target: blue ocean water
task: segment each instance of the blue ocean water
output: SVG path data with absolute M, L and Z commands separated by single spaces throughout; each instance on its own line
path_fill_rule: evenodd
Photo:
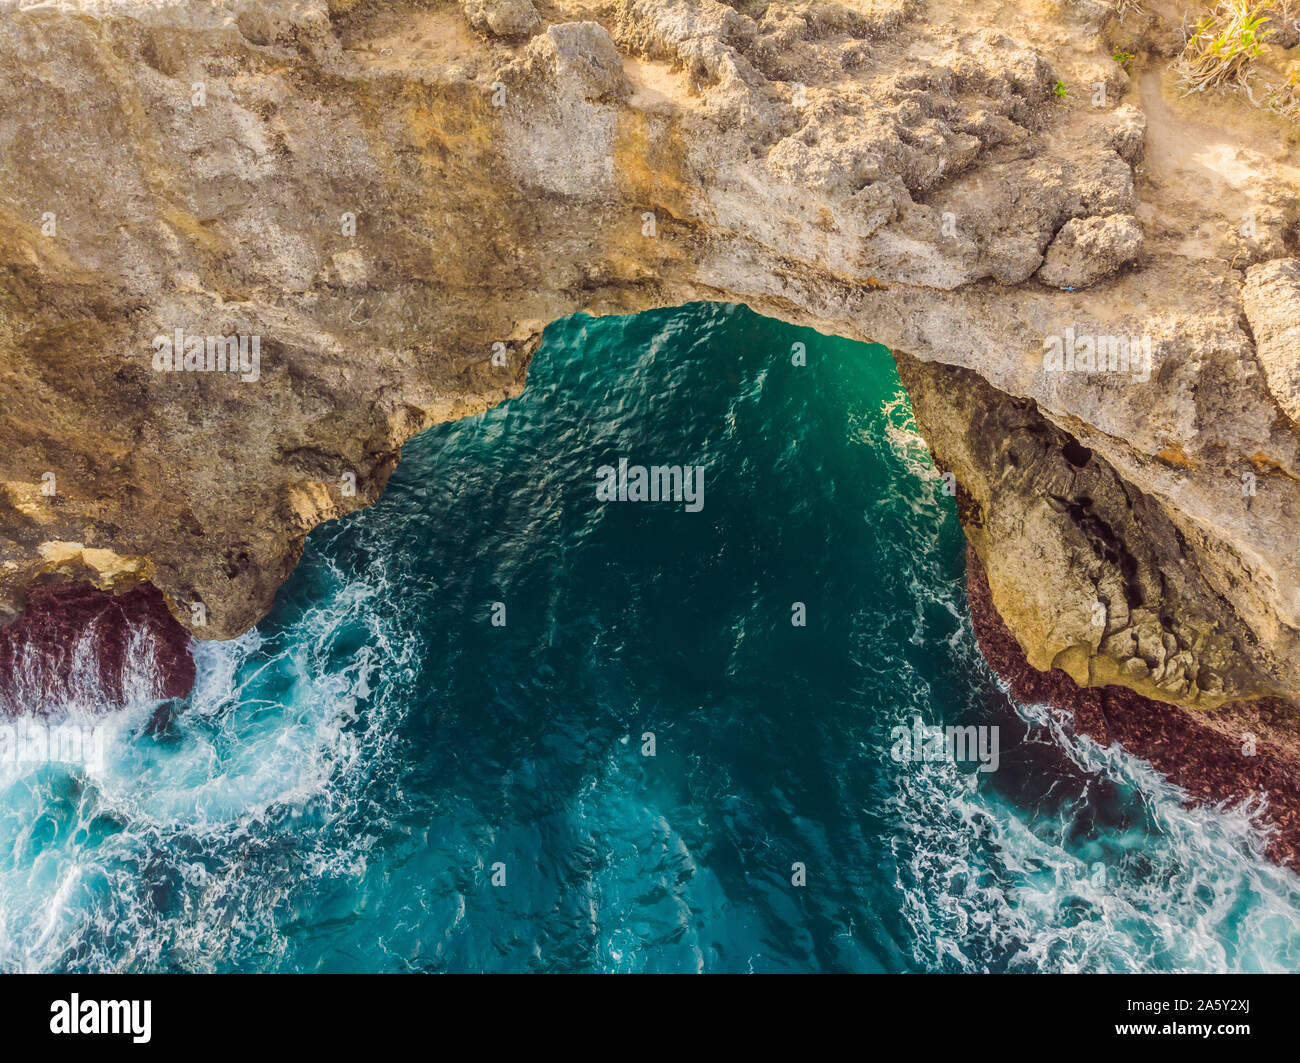
M 379 504 L 316 530 L 270 618 L 236 642 L 200 644 L 198 687 L 170 727 L 148 726 L 156 707 L 142 700 L 112 719 L 103 765 L 0 767 L 0 969 L 98 971 L 1055 971 L 1294 970 L 1300 962 L 1300 879 L 1268 863 L 1245 810 L 1192 810 L 1140 761 L 1077 737 L 1042 707 L 1013 705 L 978 656 L 964 595 L 962 531 L 913 422 L 889 352 L 766 320 L 742 307 L 700 304 L 619 319 L 568 318 L 549 327 L 522 396 L 480 416 L 434 428 L 413 440 Z M 999 769 L 891 758 L 892 728 L 916 721 L 1000 728 Z M 629 463 L 705 466 L 704 507 L 597 500 L 597 468 Z

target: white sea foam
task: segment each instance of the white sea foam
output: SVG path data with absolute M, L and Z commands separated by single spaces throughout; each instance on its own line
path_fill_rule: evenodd
M 409 640 L 392 636 L 368 601 L 383 588 L 343 580 L 275 648 L 257 631 L 228 642 L 199 643 L 195 650 L 197 677 L 193 696 L 165 742 L 143 733 L 157 703 L 137 696 L 122 711 L 103 717 L 90 707 L 95 688 L 86 664 L 74 670 L 61 716 L 109 727 L 105 765 L 98 772 L 64 764 L 8 768 L 0 777 L 0 835 L 13 841 L 13 851 L 0 862 L 0 970 L 219 968 L 254 947 L 262 955 L 284 948 L 275 914 L 291 894 L 315 878 L 360 877 L 371 837 L 353 832 L 326 840 L 329 824 L 353 813 L 356 799 L 349 783 L 359 756 L 381 759 L 396 707 L 384 700 L 358 729 L 358 704 L 375 695 L 378 667 L 409 673 L 413 663 Z M 320 843 L 308 843 L 278 880 L 265 875 L 265 860 L 245 861 L 271 845 L 264 826 L 285 817 L 311 817 Z M 328 660 L 330 643 L 350 625 L 362 625 L 367 639 L 344 663 Z M 131 681 L 136 696 L 151 687 Z
M 899 775 L 892 805 L 902 825 L 894 844 L 900 890 L 917 963 L 957 970 L 1144 971 L 1293 971 L 1300 960 L 1300 879 L 1263 857 L 1264 838 L 1249 809 L 1187 808 L 1181 791 L 1118 747 L 1103 749 L 1088 738 L 1073 734 L 1062 720 L 1041 705 L 1019 709 L 1033 740 L 1059 744 L 1078 767 L 1132 793 L 1144 804 L 1155 829 L 1137 829 L 1104 849 L 1080 844 L 1071 837 L 1069 813 L 1029 818 L 952 764 L 934 763 Z
M 300 961 L 293 944 L 325 925 L 391 904 L 397 909 L 365 945 L 367 967 L 464 965 L 501 948 L 473 905 L 472 878 L 458 864 L 507 851 L 543 870 L 544 884 L 502 897 L 518 919 L 508 944 L 521 967 L 580 957 L 597 968 L 769 969 L 794 955 L 856 969 L 880 960 L 868 952 L 887 922 L 879 912 L 851 910 L 850 896 L 901 908 L 909 933 L 893 945 L 913 966 L 962 970 L 1275 970 L 1300 965 L 1300 879 L 1268 862 L 1248 810 L 1184 809 L 1180 792 L 1122 751 L 1101 749 L 1037 706 L 1019 709 L 1033 740 L 1065 750 L 1087 788 L 1111 788 L 1146 816 L 1127 836 L 1111 823 L 1080 839 L 1074 800 L 1036 808 L 1013 805 L 986 778 L 946 762 L 913 763 L 888 775 L 888 806 L 851 810 L 847 837 L 892 831 L 890 851 L 839 846 L 774 784 L 757 794 L 716 760 L 685 752 L 686 799 L 646 793 L 636 745 L 617 745 L 583 762 L 581 779 L 541 825 L 486 816 L 471 793 L 438 791 L 436 813 L 400 826 L 379 791 L 400 807 L 405 778 L 395 769 L 413 685 L 427 692 L 426 659 L 455 667 L 388 606 L 406 579 L 395 523 L 426 518 L 375 510 L 366 526 L 383 541 L 361 575 L 330 568 L 316 553 L 314 605 L 277 636 L 271 624 L 232 642 L 199 644 L 195 693 L 166 736 L 144 733 L 156 706 L 143 695 L 149 661 L 134 649 L 129 708 L 112 718 L 115 737 L 101 771 L 42 764 L 0 777 L 0 970 L 278 968 Z M 929 545 L 952 511 L 901 393 L 885 405 L 887 426 L 857 440 L 887 453 L 907 472 L 890 485 L 905 514 L 881 513 L 923 545 L 879 578 L 908 589 L 902 651 L 881 653 L 880 616 L 864 608 L 852 615 L 848 641 L 863 680 L 887 684 L 898 720 L 863 721 L 860 756 L 875 769 L 889 761 L 871 729 L 930 715 L 933 696 L 918 649 L 941 648 L 973 675 L 980 668 L 958 582 Z M 841 924 L 826 952 L 818 953 L 787 887 L 791 859 L 780 826 L 797 833 L 800 858 L 828 877 L 839 865 L 841 896 L 817 913 Z M 437 892 L 375 895 L 366 873 L 384 855 L 376 839 L 387 831 L 412 842 L 395 857 L 445 876 Z M 81 646 L 72 679 L 55 697 L 69 719 L 98 708 L 95 665 Z M 715 861 L 705 808 L 719 815 L 734 856 Z M 621 697 L 618 678 L 592 668 L 600 699 L 604 707 Z M 732 679 L 747 661 L 744 617 L 736 623 Z M 895 873 L 896 894 L 877 888 L 881 865 Z M 499 417 L 481 430 L 502 437 L 508 422 Z M 548 925 L 558 896 L 567 907 Z M 745 951 L 721 954 L 735 940 Z

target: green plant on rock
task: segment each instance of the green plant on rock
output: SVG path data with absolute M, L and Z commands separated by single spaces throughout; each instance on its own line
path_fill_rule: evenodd
M 1211 12 L 1197 21 L 1189 32 L 1187 42 L 1174 67 L 1188 93 L 1234 84 L 1244 84 L 1252 61 L 1259 55 L 1271 30 L 1265 25 L 1269 20 L 1265 12 L 1269 5 L 1248 0 L 1222 0 Z

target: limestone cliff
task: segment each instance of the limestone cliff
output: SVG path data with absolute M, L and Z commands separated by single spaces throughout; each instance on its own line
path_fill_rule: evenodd
M 1080 684 L 1121 684 L 1169 702 L 1206 707 L 1265 694 L 1300 697 L 1300 437 L 1296 371 L 1300 314 L 1296 127 L 1236 94 L 1181 100 L 1166 66 L 1179 38 L 1172 4 L 1119 17 L 1106 3 L 696 0 L 328 0 L 50 0 L 0 6 L 0 618 L 16 617 L 32 584 L 67 575 L 115 590 L 150 581 L 199 637 L 233 637 L 264 615 L 312 526 L 377 498 L 405 440 L 431 423 L 472 413 L 518 392 L 541 328 L 570 312 L 624 312 L 699 299 L 730 300 L 834 334 L 882 342 L 896 352 L 924 434 L 961 489 L 963 519 L 987 571 L 992 600 L 1035 668 L 1061 667 Z

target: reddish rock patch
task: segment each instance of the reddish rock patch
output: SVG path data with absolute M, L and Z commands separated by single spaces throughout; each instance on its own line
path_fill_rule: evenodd
M 103 696 L 89 699 L 107 709 L 123 705 L 130 688 L 142 680 L 155 698 L 183 697 L 191 691 L 196 676 L 189 635 L 171 615 L 159 590 L 148 583 L 118 596 L 77 582 L 31 587 L 28 592 L 26 610 L 18 619 L 0 631 L 0 715 L 43 712 L 77 694 L 77 686 L 95 682 Z
M 1121 687 L 1080 688 L 1063 670 L 1039 671 L 1029 664 L 1018 643 L 994 607 L 984 567 L 973 549 L 968 548 L 967 585 L 974 628 L 981 650 L 992 668 L 1008 683 L 1017 701 L 1043 703 L 1072 714 L 1076 730 L 1105 746 L 1118 742 L 1127 752 L 1141 758 L 1188 792 L 1192 803 L 1232 803 L 1267 795 L 1266 822 L 1275 827 L 1266 850 L 1272 859 L 1300 871 L 1300 723 L 1296 709 L 1280 698 L 1237 703 L 1204 713 L 1153 700 Z M 1255 736 L 1255 755 L 1244 754 L 1248 734 Z

